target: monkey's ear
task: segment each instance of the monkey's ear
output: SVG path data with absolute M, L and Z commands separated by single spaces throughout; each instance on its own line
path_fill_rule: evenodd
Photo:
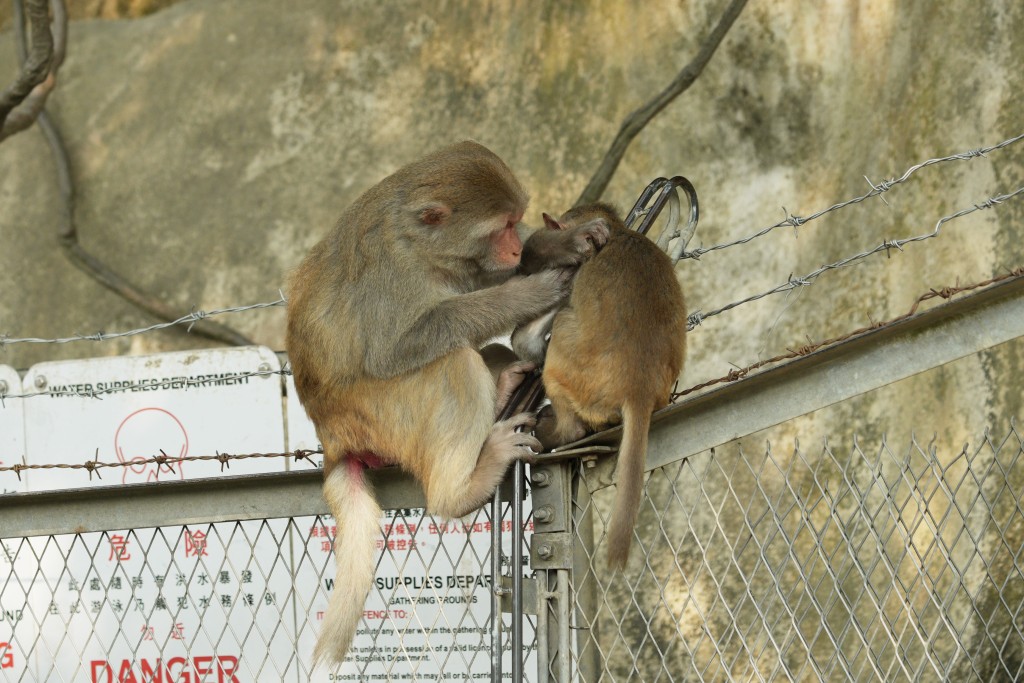
M 546 227 L 550 229 L 557 230 L 564 230 L 565 226 L 558 222 L 557 220 L 546 213 L 543 213 L 542 215 Z
M 422 224 L 430 226 L 437 226 L 447 221 L 451 214 L 451 209 L 443 204 L 435 203 L 423 207 L 419 210 L 418 217 Z

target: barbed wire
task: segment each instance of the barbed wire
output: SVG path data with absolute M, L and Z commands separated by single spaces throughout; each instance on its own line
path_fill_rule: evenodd
M 258 458 L 290 458 L 297 462 L 305 460 L 316 467 L 315 463 L 309 461 L 310 456 L 323 454 L 322 449 L 298 449 L 294 451 L 278 453 L 223 454 L 192 456 L 169 456 L 161 450 L 159 455 L 144 459 L 140 458 L 129 461 L 107 462 L 98 461 L 98 448 L 94 459 L 79 463 L 57 463 L 35 464 L 20 463 L 8 466 L 0 466 L 0 472 L 14 472 L 20 481 L 22 472 L 36 470 L 81 470 L 88 471 L 91 480 L 94 473 L 101 480 L 100 469 L 120 467 L 120 468 L 151 464 L 166 467 L 168 472 L 175 473 L 173 465 L 186 462 L 216 461 L 221 463 L 221 472 L 230 467 L 230 461 Z
M 232 381 L 257 377 L 266 377 L 275 375 L 284 376 L 292 375 L 290 364 L 286 364 L 281 370 L 268 369 L 203 377 L 175 377 L 152 381 L 121 383 L 117 386 L 106 387 L 101 389 L 76 389 L 42 390 L 17 394 L 0 394 L 0 406 L 8 399 L 24 399 L 44 396 L 57 397 L 74 396 L 102 400 L 104 396 L 116 393 L 124 393 L 143 390 L 150 391 L 157 388 L 192 389 Z
M 987 280 L 967 285 L 949 286 L 937 289 L 931 289 L 918 297 L 907 312 L 892 319 L 863 326 L 838 336 L 792 349 L 787 349 L 787 353 L 753 363 L 744 367 L 731 370 L 727 375 L 698 384 L 682 391 L 672 392 L 671 401 L 675 402 L 682 397 L 713 385 L 740 380 L 753 371 L 769 365 L 806 356 L 814 352 L 872 331 L 885 328 L 901 322 L 916 314 L 921 304 L 933 298 L 951 299 L 955 295 L 994 285 L 1008 280 L 1024 279 L 1024 265 Z
M 732 370 L 727 375 L 698 384 L 672 394 L 671 401 L 675 402 L 687 395 L 716 384 L 738 381 L 756 370 L 768 365 L 798 358 L 869 332 L 897 324 L 915 315 L 923 302 L 936 298 L 950 299 L 957 295 L 1015 279 L 1024 279 L 1024 265 L 1005 273 L 986 280 L 966 285 L 957 285 L 931 289 L 918 297 L 907 312 L 892 319 L 860 327 L 841 335 L 792 349 L 783 354 Z M 132 461 L 100 462 L 97 449 L 94 459 L 79 463 L 16 464 L 7 466 L 0 466 L 0 473 L 13 472 L 20 480 L 22 472 L 34 470 L 82 470 L 101 478 L 99 470 L 108 468 L 137 466 L 141 464 L 152 464 L 168 468 L 173 473 L 173 464 L 196 461 L 216 461 L 221 463 L 221 471 L 229 467 L 231 461 L 258 458 L 290 458 L 297 462 L 302 461 L 310 462 L 310 456 L 323 454 L 322 449 L 299 449 L 287 452 L 271 453 L 223 454 L 171 457 L 161 450 L 159 455 Z M 271 371 L 263 374 L 283 374 L 284 371 Z
M 26 343 L 47 344 L 62 344 L 81 341 L 106 341 L 111 339 L 134 336 L 181 325 L 188 325 L 187 331 L 191 331 L 192 326 L 204 319 L 221 315 L 286 305 L 286 300 L 282 292 L 280 298 L 275 301 L 217 309 L 207 311 L 195 310 L 173 321 L 163 322 L 140 328 L 118 332 L 108 333 L 101 331 L 93 334 L 83 335 L 78 334 L 64 337 L 52 338 L 28 337 L 12 337 L 8 335 L 0 335 L 0 351 L 9 345 Z
M 898 240 L 886 240 L 874 248 L 823 266 L 801 277 L 790 276 L 784 283 L 765 291 L 728 304 L 707 313 L 698 310 L 688 315 L 688 330 L 693 329 L 709 318 L 745 304 L 779 293 L 810 285 L 823 273 L 849 266 L 875 254 L 894 249 L 902 251 L 904 245 L 933 238 L 939 235 L 942 226 L 948 222 L 980 210 L 992 208 L 1011 198 L 1024 194 L 1024 186 L 1011 193 L 998 195 L 939 219 L 931 232 Z M 291 370 L 287 364 L 280 370 L 259 370 L 207 378 L 169 378 L 158 382 L 132 383 L 98 389 L 67 389 L 27 392 L 20 394 L 0 394 L 0 406 L 6 399 L 42 397 L 74 396 L 101 399 L 106 395 L 136 390 L 173 387 L 186 389 L 204 386 L 214 382 L 227 381 L 274 375 L 291 376 Z M 247 309 L 278 305 L 284 302 L 283 296 L 278 302 L 251 305 Z
M 1007 147 L 1024 139 L 1024 133 L 993 145 L 921 162 L 909 168 L 900 176 L 876 184 L 864 176 L 872 190 L 864 194 L 835 204 L 804 217 L 791 215 L 786 211 L 786 218 L 747 237 L 708 247 L 702 247 L 683 253 L 681 257 L 697 259 L 704 254 L 748 243 L 778 228 L 788 226 L 797 228 L 824 215 L 883 194 L 895 186 L 904 183 L 920 170 L 938 164 L 959 160 L 970 160 Z M 203 319 L 252 310 L 287 305 L 283 292 L 276 301 L 216 309 L 208 311 L 197 310 L 176 320 L 125 331 L 111 333 L 77 334 L 57 338 L 0 336 L 0 350 L 4 350 L 6 346 L 20 343 L 59 344 L 82 341 L 104 341 L 117 338 L 139 335 L 180 325 L 188 325 L 190 330 L 193 325 Z M 692 330 L 705 319 L 748 301 L 744 300 L 708 314 L 694 313 L 691 317 L 689 326 Z M 788 283 L 777 291 L 786 291 L 800 285 L 798 280 L 796 285 Z M 761 298 L 777 292 L 773 291 L 755 298 Z
M 886 240 L 874 248 L 823 266 L 801 277 L 795 277 L 791 274 L 786 282 L 763 292 L 728 304 L 704 314 L 699 309 L 688 316 L 688 330 L 693 329 L 709 318 L 745 304 L 779 293 L 810 285 L 823 273 L 849 266 L 878 253 L 885 252 L 889 254 L 893 248 L 902 251 L 904 245 L 933 238 L 939 235 L 941 227 L 948 222 L 980 210 L 992 208 L 1005 201 L 1024 193 L 1024 186 L 1010 193 L 991 197 L 980 203 L 940 218 L 931 232 L 907 238 L 895 240 Z
M 967 151 L 939 158 L 930 159 L 910 167 L 901 176 L 880 182 L 876 185 L 865 175 L 864 179 L 872 189 L 864 194 L 838 203 L 803 217 L 792 215 L 783 207 L 786 217 L 773 225 L 764 228 L 749 236 L 732 241 L 682 252 L 681 258 L 699 259 L 704 254 L 751 242 L 779 228 L 788 226 L 797 228 L 822 216 L 877 196 L 884 199 L 883 195 L 895 186 L 904 183 L 919 170 L 938 164 L 960 160 L 969 160 L 985 156 L 990 152 L 999 150 L 1024 139 L 1023 133 L 994 145 Z

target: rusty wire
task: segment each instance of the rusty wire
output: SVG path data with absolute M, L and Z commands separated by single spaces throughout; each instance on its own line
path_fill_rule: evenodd
M 49 344 L 62 344 L 80 341 L 104 341 L 112 339 L 138 335 L 181 325 L 187 325 L 186 331 L 190 332 L 195 324 L 207 318 L 230 313 L 234 313 L 286 305 L 286 300 L 282 292 L 278 300 L 273 301 L 206 311 L 194 309 L 189 313 L 174 320 L 155 324 L 146 327 L 119 332 L 107 333 L 102 331 L 86 335 L 78 334 L 56 338 L 22 337 L 18 338 L 0 334 L 0 351 L 9 345 L 24 343 Z
M 309 461 L 310 456 L 323 454 L 322 449 L 299 449 L 290 452 L 274 453 L 223 454 L 218 452 L 214 455 L 186 456 L 169 456 L 161 450 L 159 455 L 144 459 L 137 459 L 125 462 L 99 462 L 97 448 L 96 459 L 76 464 L 63 463 L 31 464 L 21 463 L 8 466 L 0 466 L 0 472 L 14 472 L 21 480 L 21 472 L 31 470 L 88 470 L 91 481 L 93 473 L 101 479 L 99 470 L 104 468 L 129 467 L 145 464 L 155 464 L 161 467 L 166 467 L 170 472 L 174 472 L 173 465 L 178 463 L 200 461 L 217 461 L 221 463 L 221 471 L 230 466 L 230 461 L 257 458 L 291 458 L 295 461 Z
M 875 184 L 865 178 L 872 189 L 867 193 L 838 203 L 803 217 L 786 214 L 786 218 L 749 236 L 729 242 L 683 252 L 680 257 L 696 259 L 706 253 L 748 243 L 780 227 L 789 226 L 797 228 L 824 215 L 883 194 L 895 186 L 907 182 L 918 170 L 950 161 L 974 159 L 1024 140 L 1024 133 L 993 145 L 939 158 L 930 159 L 917 164 L 905 171 L 901 176 Z M 217 316 L 256 309 L 287 305 L 283 293 L 277 301 L 205 311 L 197 310 L 176 320 L 136 329 L 113 333 L 78 334 L 55 338 L 28 337 L 17 338 L 7 334 L 0 334 L 0 350 L 4 350 L 7 345 L 19 343 L 51 343 L 56 344 L 80 341 L 104 341 L 115 338 L 132 336 L 179 325 L 188 325 L 190 330 L 196 322 Z M 692 330 L 704 320 L 734 307 L 778 292 L 790 290 L 807 283 L 807 277 L 795 278 L 791 276 L 787 282 L 767 292 L 726 306 L 706 314 L 697 311 L 690 316 L 689 326 Z M 918 241 L 925 238 L 920 236 L 909 240 L 888 241 L 876 250 L 888 252 L 893 248 L 899 248 L 908 241 Z M 980 208 L 986 208 L 1001 199 L 1009 198 L 1017 193 L 994 198 L 982 204 Z M 843 267 L 845 261 L 831 267 Z M 978 207 L 972 207 L 966 212 L 974 212 Z
M 886 321 L 874 323 L 856 329 L 839 336 L 791 349 L 786 353 L 733 370 L 723 377 L 707 381 L 671 395 L 671 401 L 675 402 L 682 397 L 705 388 L 724 382 L 733 382 L 745 377 L 751 372 L 768 365 L 805 356 L 819 350 L 845 341 L 863 334 L 899 323 L 915 315 L 922 303 L 935 298 L 949 299 L 958 294 L 974 290 L 1017 278 L 1024 278 L 1024 265 L 1003 274 L 984 281 L 966 285 L 949 286 L 930 290 L 918 297 L 908 312 Z

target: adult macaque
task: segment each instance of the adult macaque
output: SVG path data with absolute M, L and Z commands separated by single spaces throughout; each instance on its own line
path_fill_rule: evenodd
M 642 494 L 643 475 L 651 413 L 667 404 L 672 388 L 682 369 L 687 319 L 683 295 L 670 258 L 645 236 L 627 229 L 613 208 L 601 203 L 571 209 L 557 221 L 546 215 L 545 241 L 600 223 L 611 232 L 601 251 L 579 268 L 567 306 L 555 311 L 551 323 L 546 315 L 518 328 L 511 339 L 518 356 L 540 363 L 543 356 L 547 329 L 550 324 L 550 337 L 543 373 L 544 389 L 551 402 L 550 415 L 543 414 L 535 432 L 547 449 L 582 438 L 588 430 L 623 422 L 623 434 L 618 458 L 616 499 L 607 534 L 608 562 L 613 569 L 625 567 Z
M 372 580 L 381 512 L 364 475 L 364 468 L 397 464 L 421 481 L 430 514 L 456 518 L 475 510 L 490 497 L 513 460 L 531 456 L 541 445 L 526 431 L 535 424 L 532 414 L 520 414 L 495 424 L 493 419 L 527 366 L 514 366 L 496 383 L 478 349 L 485 342 L 551 309 L 566 297 L 572 267 L 589 256 L 587 230 L 571 231 L 544 247 L 557 257 L 549 261 L 537 254 L 538 263 L 552 267 L 527 276 L 518 276 L 523 244 L 517 229 L 529 199 L 506 165 L 483 145 L 464 141 L 435 152 L 399 170 L 364 193 L 342 215 L 335 229 L 312 250 L 290 279 L 287 345 L 297 391 L 324 449 L 324 496 L 338 526 L 335 541 L 336 579 L 313 659 L 338 665 L 349 648 Z

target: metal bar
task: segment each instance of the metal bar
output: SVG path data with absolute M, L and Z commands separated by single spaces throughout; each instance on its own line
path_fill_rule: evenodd
M 559 668 L 559 679 L 561 683 L 570 683 L 571 677 L 572 652 L 570 634 L 570 611 L 569 570 L 559 568 L 556 572 L 557 582 L 558 634 Z
M 95 487 L 26 493 L 11 493 L 0 496 L 0 538 L 8 538 L 205 523 L 212 522 L 329 514 L 326 504 L 321 497 L 322 475 L 319 470 L 304 471 Z M 383 479 L 392 483 L 381 488 L 387 501 L 385 507 L 422 507 L 422 494 L 411 479 L 388 473 L 383 477 L 376 473 L 370 479 L 381 484 Z
M 592 498 L 582 476 L 576 470 L 572 480 L 572 527 L 575 540 L 571 580 L 575 625 L 576 642 L 577 680 L 583 683 L 596 683 L 600 678 L 602 667 L 598 627 L 598 581 L 592 567 L 597 563 L 594 533 L 594 516 Z
M 537 663 L 537 683 L 547 683 L 550 679 L 549 672 L 550 662 L 549 641 L 549 615 L 551 595 L 549 584 L 549 578 L 547 570 L 537 570 L 535 575 L 537 583 L 538 605 L 536 629 Z
M 95 487 L 0 495 L 0 538 L 12 538 L 197 524 L 202 523 L 323 515 L 331 514 L 322 498 L 322 475 L 320 469 L 309 470 Z M 368 470 L 367 475 L 382 509 L 424 508 L 426 504 L 422 489 L 416 479 L 396 468 Z M 502 500 L 510 500 L 511 488 L 507 483 L 498 489 Z
M 728 442 L 1017 338 L 1024 337 L 1024 277 L 1015 278 L 909 318 L 710 391 L 657 412 L 653 420 L 645 469 L 652 470 Z M 586 446 L 616 444 L 620 438 L 621 427 L 589 436 L 569 446 L 580 453 Z M 614 460 L 606 457 L 598 465 L 587 481 L 594 490 L 611 484 Z
M 500 489 L 497 490 L 491 503 L 491 588 L 492 592 L 491 607 L 491 683 L 502 683 L 502 618 L 501 614 L 502 580 L 501 564 L 502 550 L 501 528 L 502 524 Z
M 0 538 L 15 538 L 46 535 L 183 525 L 215 522 L 330 514 L 321 494 L 322 476 L 320 470 L 312 470 L 110 486 L 0 495 Z M 425 500 L 419 484 L 411 477 L 392 467 L 368 472 L 382 509 L 425 507 Z
M 512 584 L 511 635 L 512 664 L 511 666 L 512 682 L 519 683 L 523 680 L 523 598 L 522 594 L 523 580 L 523 523 L 524 469 L 522 461 L 517 460 L 513 467 L 512 528 L 512 555 L 511 562 Z

